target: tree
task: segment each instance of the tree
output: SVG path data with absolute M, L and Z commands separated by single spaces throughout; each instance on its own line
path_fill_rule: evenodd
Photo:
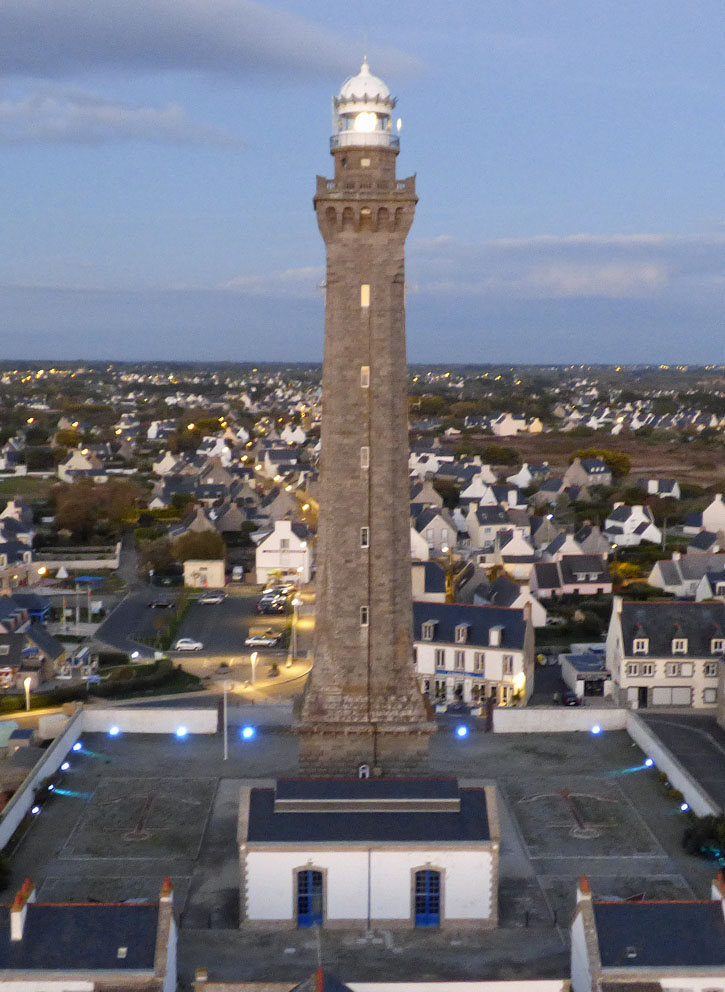
M 58 486 L 53 491 L 56 524 L 59 529 L 67 529 L 80 540 L 87 540 L 100 525 L 112 535 L 118 535 L 123 524 L 132 521 L 136 515 L 136 502 L 140 491 L 131 482 L 121 479 L 113 479 L 104 484 L 96 484 L 92 480 L 84 478 L 71 483 Z
M 139 555 L 139 565 L 141 573 L 146 573 L 152 568 L 157 575 L 167 573 L 175 563 L 175 559 L 170 542 L 166 537 L 157 540 L 145 541 L 140 544 Z
M 605 462 L 615 477 L 623 477 L 627 475 L 631 469 L 632 461 L 629 455 L 625 453 L 604 448 L 588 448 L 578 450 L 572 453 L 569 457 L 569 463 L 573 462 L 575 458 L 586 459 L 600 459 Z
M 502 465 L 514 465 L 519 463 L 520 459 L 519 453 L 516 449 L 495 444 L 490 444 L 483 448 L 482 453 L 483 460 L 487 463 Z
M 226 546 L 221 536 L 213 531 L 206 531 L 200 532 L 190 531 L 173 540 L 172 547 L 173 554 L 177 561 L 196 560 L 216 560 L 225 558 L 226 552 Z

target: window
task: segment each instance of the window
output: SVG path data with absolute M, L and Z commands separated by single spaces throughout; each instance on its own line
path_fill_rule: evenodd
M 633 642 L 633 654 L 648 654 L 648 643 L 649 643 L 647 638 L 635 638 Z
M 365 526 L 360 528 L 360 544 L 361 548 L 369 548 L 369 527 Z
M 686 638 L 674 638 L 672 641 L 672 654 L 686 654 L 688 642 Z
M 725 653 L 725 638 L 714 638 L 711 642 L 711 652 L 714 654 Z
M 513 673 L 514 659 L 512 655 L 504 655 L 502 665 L 502 671 L 504 675 L 512 675 Z
M 434 639 L 436 626 L 436 621 L 429 621 L 422 624 L 422 639 L 426 641 L 431 641 Z
M 650 677 L 654 675 L 655 665 L 652 663 L 642 663 L 640 667 L 640 673 L 642 676 L 646 676 Z
M 485 654 L 482 652 L 475 652 L 474 656 L 473 665 L 473 671 L 483 674 L 485 670 Z
M 639 675 L 639 670 L 640 666 L 636 663 L 628 663 L 625 667 L 625 674 L 629 677 L 635 677 Z
M 707 688 L 703 690 L 703 702 L 707 704 L 715 704 L 717 701 L 717 688 Z
M 416 927 L 436 927 L 440 925 L 441 909 L 441 877 L 439 872 L 434 870 L 420 870 L 415 873 L 414 880 L 414 911 Z
M 468 639 L 469 625 L 465 623 L 456 626 L 455 631 L 455 639 L 456 643 L 465 643 Z
M 361 284 L 360 304 L 362 308 L 368 308 L 370 305 L 370 284 Z
M 435 649 L 435 668 L 445 669 L 445 649 Z
M 718 673 L 718 666 L 717 662 L 707 662 L 704 666 L 704 673 L 705 677 L 717 677 Z
M 370 384 L 370 366 L 361 366 L 361 388 L 369 388 Z
M 459 671 L 463 671 L 465 667 L 465 652 L 457 649 L 454 653 L 454 668 Z
M 665 675 L 669 677 L 690 677 L 693 673 L 693 667 L 692 663 L 670 662 L 665 664 Z
M 0 655 L 4 656 L 9 654 L 9 645 L 5 644 L 1 645 L 0 646 Z
M 369 623 L 369 607 L 366 605 L 360 607 L 360 623 L 361 627 L 367 627 Z
M 285 551 L 289 550 L 290 543 L 289 538 L 280 538 L 280 551 Z
M 370 462 L 370 450 L 368 446 L 362 446 L 360 450 L 360 465 L 362 469 L 368 469 Z

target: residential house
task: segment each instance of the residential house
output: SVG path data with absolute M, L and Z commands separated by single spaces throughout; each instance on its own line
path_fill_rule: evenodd
M 426 478 L 426 480 L 412 483 L 410 487 L 410 498 L 411 502 L 424 507 L 443 507 L 443 498 L 435 489 L 431 480 Z
M 717 599 L 725 601 L 725 569 L 714 572 L 706 572 L 698 584 L 695 593 L 695 600 L 698 602 Z
M 675 552 L 670 560 L 662 560 L 655 563 L 647 580 L 650 585 L 678 598 L 695 597 L 700 580 L 709 572 L 717 572 L 725 569 L 725 554 L 702 554 L 681 556 L 679 552 Z
M 448 549 L 455 546 L 457 539 L 457 531 L 456 526 L 450 514 L 445 508 L 431 507 L 425 507 L 412 522 L 415 529 L 425 540 L 431 553 L 438 555 L 447 553 Z
M 608 557 L 611 552 L 610 542 L 597 525 L 592 525 L 587 522 L 575 532 L 574 538 L 582 553 L 589 554 L 598 554 L 604 557 Z
M 527 430 L 526 418 L 522 416 L 516 416 L 509 413 L 502 413 L 499 417 L 493 420 L 491 424 L 491 429 L 493 434 L 498 437 L 504 437 L 513 436 Z
M 530 612 L 527 608 L 521 609 L 448 603 L 413 602 L 414 659 L 422 691 L 434 702 L 449 703 L 460 701 L 472 704 L 481 704 L 490 699 L 497 705 L 525 704 L 533 690 L 534 660 L 534 638 Z
M 299 504 L 293 492 L 285 487 L 273 486 L 260 501 L 259 514 L 272 522 L 276 522 L 286 518 L 294 517 L 298 510 Z
M 291 578 L 301 584 L 309 583 L 312 576 L 313 559 L 310 532 L 306 524 L 293 522 L 288 519 L 275 521 L 273 530 L 261 538 L 257 545 L 255 556 L 257 584 L 265 585 L 271 576 L 277 575 L 281 578 Z
M 582 554 L 582 549 L 574 535 L 562 531 L 558 533 L 550 543 L 542 551 L 542 560 L 547 561 L 559 561 L 566 555 L 578 555 Z
M 508 576 L 502 575 L 493 580 L 488 586 L 474 592 L 473 601 L 475 605 L 489 605 L 493 606 L 519 609 L 530 608 L 532 625 L 536 628 L 546 626 L 547 612 L 546 608 L 532 593 L 529 585 L 525 582 L 520 584 L 511 580 Z
M 689 514 L 685 521 L 684 534 L 696 534 L 701 530 L 707 530 L 712 532 L 725 531 L 725 504 L 723 500 L 723 494 L 717 493 L 711 503 L 702 511 Z
M 100 459 L 87 448 L 70 450 L 67 455 L 57 466 L 57 475 L 61 481 L 70 483 L 79 478 L 90 478 L 97 482 L 105 482 L 109 478 Z
M 506 510 L 501 506 L 478 506 L 471 504 L 466 518 L 467 530 L 473 548 L 492 550 L 498 533 L 503 530 L 508 531 L 512 529 L 510 520 Z
M 429 561 L 414 561 L 411 566 L 412 586 L 413 599 L 423 602 L 433 602 L 444 603 L 446 599 L 446 572 L 438 563 Z
M 536 559 L 535 549 L 522 531 L 509 531 L 501 530 L 496 536 L 493 558 L 494 564 L 502 566 L 513 579 L 524 581 L 528 580 Z
M 529 497 L 529 503 L 536 507 L 555 506 L 560 499 L 566 488 L 563 477 L 553 477 L 544 480 L 538 490 Z
M 721 874 L 713 881 L 710 900 L 661 900 L 594 898 L 587 878 L 583 876 L 578 885 L 575 914 L 571 926 L 571 992 L 636 992 L 680 992 L 684 989 L 697 992 L 722 988 L 725 983 L 725 900 Z
M 168 534 L 172 540 L 188 533 L 216 532 L 216 528 L 213 521 L 210 519 L 208 510 L 201 506 L 195 506 L 187 516 L 183 519 L 181 523 L 171 528 Z
M 678 500 L 682 497 L 679 483 L 676 479 L 670 478 L 663 479 L 641 478 L 637 480 L 637 485 L 641 488 L 649 495 L 654 495 L 664 499 L 665 498 Z
M 565 486 L 612 486 L 612 472 L 604 461 L 598 458 L 589 459 L 576 457 L 566 471 L 563 478 Z
M 681 707 L 700 709 L 717 705 L 719 660 L 725 651 L 725 603 L 676 601 L 623 602 L 618 595 L 614 600 L 607 638 L 607 666 L 612 674 L 614 699 L 620 705 L 636 708 L 657 707 Z
M 534 485 L 542 483 L 550 476 L 549 462 L 544 462 L 540 464 L 529 464 L 524 462 L 520 469 L 514 474 L 507 477 L 507 481 L 522 489 L 527 489 Z
M 598 595 L 609 595 L 612 591 L 612 582 L 608 564 L 600 555 L 565 555 L 558 560 L 547 562 L 537 562 L 533 567 L 530 583 L 532 593 L 540 599 L 558 598 L 569 595 L 589 596 Z
M 687 554 L 714 554 L 725 552 L 725 534 L 723 531 L 715 532 L 702 530 L 692 538 L 686 549 Z
M 411 558 L 413 562 L 427 562 L 430 557 L 430 549 L 424 536 L 417 531 L 411 523 L 410 532 Z
M 643 541 L 658 544 L 662 542 L 662 532 L 654 523 L 654 518 L 649 507 L 641 505 L 628 506 L 621 502 L 615 502 L 612 510 L 609 514 L 605 522 L 604 534 L 612 544 L 622 547 L 632 547 L 637 546 Z
M 552 515 L 542 517 L 540 516 L 531 516 L 529 520 L 531 542 L 537 550 L 541 550 L 552 542 L 559 532 L 559 529 L 553 521 Z

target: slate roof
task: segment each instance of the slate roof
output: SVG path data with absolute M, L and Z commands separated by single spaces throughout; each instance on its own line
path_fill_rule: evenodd
M 496 606 L 486 606 L 452 603 L 433 603 L 416 601 L 413 605 L 414 640 L 418 642 L 422 641 L 422 625 L 429 621 L 437 621 L 432 641 L 427 643 L 455 644 L 455 628 L 460 625 L 468 624 L 468 633 L 467 644 L 473 646 L 489 646 L 489 629 L 499 626 L 503 628 L 501 632 L 501 647 L 521 650 L 524 646 L 526 624 L 523 610 Z
M 725 921 L 721 901 L 687 902 L 593 903 L 602 966 L 606 968 L 677 968 L 696 967 L 725 969 Z
M 426 593 L 444 593 L 446 585 L 445 580 L 445 570 L 435 562 L 428 561 L 413 563 L 413 567 L 424 570 L 424 589 Z
M 507 513 L 501 505 L 488 506 L 484 506 L 479 506 L 476 512 L 476 516 L 479 523 L 483 525 L 501 524 L 506 525 L 511 524 Z
M 725 603 L 673 601 L 669 602 L 624 602 L 622 606 L 621 621 L 624 653 L 628 656 L 632 655 L 632 642 L 635 637 L 649 639 L 649 655 L 657 657 L 704 657 L 712 655 L 711 646 L 712 639 L 725 637 Z M 687 652 L 673 655 L 672 642 L 674 638 L 685 638 L 687 642 Z
M 499 576 L 491 585 L 487 593 L 487 597 L 492 605 L 500 607 L 509 607 L 514 603 L 521 593 L 521 589 L 519 585 L 505 576 Z
M 607 473 L 609 470 L 606 464 L 603 460 L 594 458 L 596 459 L 581 459 L 581 465 L 589 475 Z
M 17 970 L 72 972 L 106 970 L 128 972 L 139 970 L 153 970 L 158 922 L 158 904 L 113 905 L 97 904 L 56 904 L 28 903 L 22 940 L 10 941 L 10 914 L 8 905 L 0 905 L 0 970 L 12 971 Z M 127 947 L 126 958 L 118 958 L 118 947 Z
M 65 651 L 64 645 L 55 637 L 49 632 L 43 624 L 37 623 L 32 625 L 25 634 L 25 637 L 39 649 L 42 654 L 50 660 L 54 661 L 62 657 Z
M 701 531 L 699 534 L 695 535 L 689 543 L 688 547 L 697 550 L 704 551 L 708 551 L 713 545 L 717 543 L 718 538 L 716 533 L 708 531 Z
M 564 555 L 560 561 L 562 579 L 567 584 L 585 581 L 610 581 L 609 565 L 598 555 Z M 585 573 L 589 576 L 594 574 L 595 578 L 579 579 L 579 575 Z
M 485 791 L 481 789 L 460 789 L 460 811 L 426 811 L 411 812 L 366 810 L 326 811 L 317 809 L 308 811 L 282 812 L 274 810 L 275 789 L 251 789 L 247 839 L 249 843 L 276 844 L 368 842 L 397 843 L 426 842 L 485 841 L 490 839 Z

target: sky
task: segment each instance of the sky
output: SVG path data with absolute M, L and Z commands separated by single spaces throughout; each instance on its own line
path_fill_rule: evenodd
M 316 174 L 332 175 L 330 99 L 366 56 L 397 97 L 402 126 L 398 176 L 416 174 L 419 202 L 406 251 L 408 356 L 413 363 L 725 362 L 725 131 L 723 127 L 725 7 L 721 0 L 370 0 L 362 4 L 303 0 L 0 0 L 0 358 L 320 361 L 322 356 L 324 247 L 311 206 Z

